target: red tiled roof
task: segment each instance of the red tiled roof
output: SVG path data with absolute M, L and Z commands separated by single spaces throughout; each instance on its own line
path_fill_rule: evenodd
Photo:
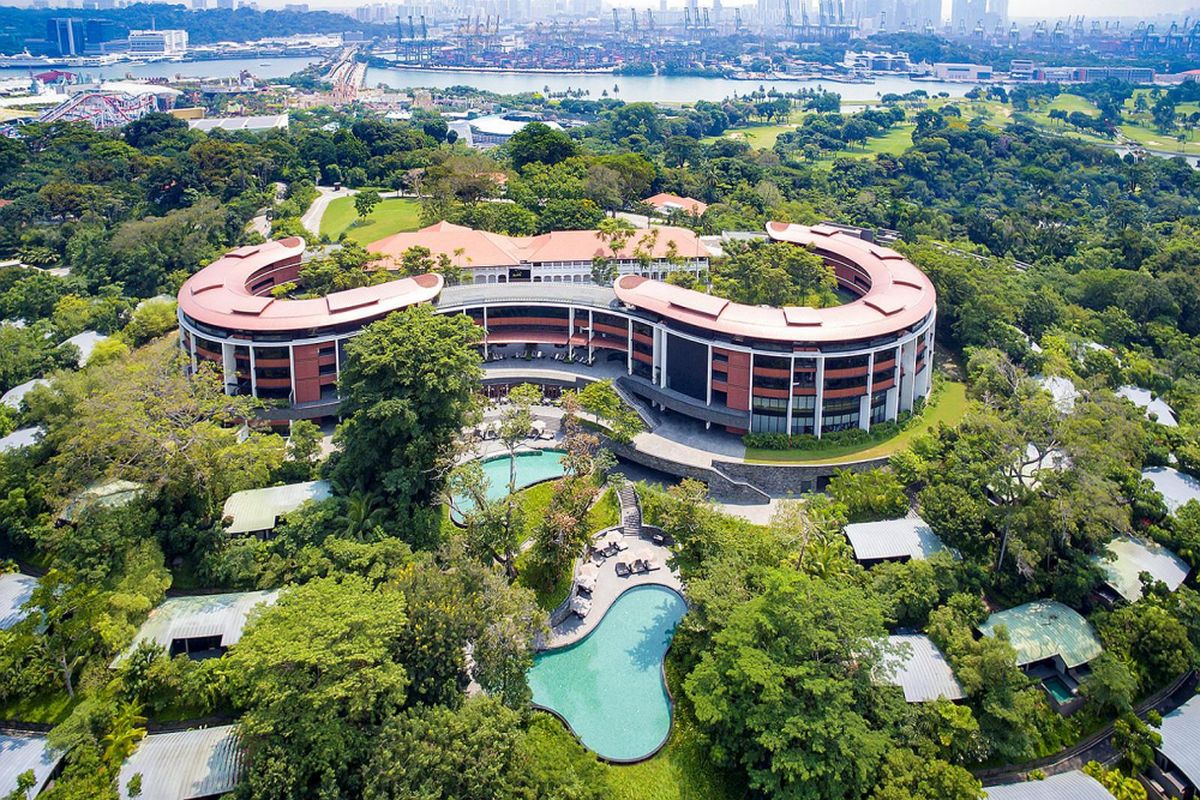
M 678 209 L 697 216 L 703 215 L 708 206 L 701 201 L 668 193 L 660 193 L 647 198 L 643 202 L 655 208 L 661 212 L 665 213 Z
M 443 221 L 414 232 L 398 233 L 367 245 L 367 250 L 383 254 L 386 258 L 399 259 L 407 249 L 416 246 L 426 247 L 436 256 L 444 253 L 463 268 L 512 267 L 525 263 L 542 263 L 554 261 L 590 261 L 593 257 L 610 255 L 611 251 L 595 230 L 558 231 L 530 237 L 496 234 Z M 634 231 L 619 255 L 624 258 L 633 258 L 639 246 L 650 251 L 653 258 L 667 258 L 673 241 L 676 255 L 683 258 L 707 258 L 710 254 L 693 231 L 675 226 L 656 226 L 652 229 Z

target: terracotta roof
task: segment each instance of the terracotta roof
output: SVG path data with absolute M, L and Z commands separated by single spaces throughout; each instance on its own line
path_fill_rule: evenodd
M 610 248 L 593 230 L 557 231 L 531 237 L 496 234 L 443 221 L 417 231 L 395 234 L 367 245 L 367 250 L 383 254 L 388 258 L 400 258 L 410 247 L 421 246 L 428 248 L 434 255 L 446 254 L 464 268 L 513 267 L 525 264 L 558 261 L 589 261 L 597 255 L 611 255 Z M 639 246 L 650 249 L 653 258 L 667 258 L 670 243 L 674 242 L 677 256 L 685 258 L 707 258 L 711 254 L 692 230 L 672 226 L 657 226 L 649 231 L 634 231 L 619 255 L 631 259 Z
M 3 208 L 12 204 L 14 202 L 8 199 L 0 198 L 0 208 Z
M 668 193 L 660 193 L 642 200 L 645 204 L 649 205 L 664 213 L 676 210 L 682 210 L 697 216 L 703 215 L 708 208 L 707 204 L 695 199 Z
M 739 304 L 696 291 L 631 275 L 622 276 L 614 283 L 617 296 L 623 302 L 678 321 L 730 335 L 778 341 L 815 342 L 866 340 L 895 333 L 922 322 L 936 307 L 936 294 L 930 279 L 899 253 L 826 226 L 809 227 L 771 222 L 766 227 L 771 239 L 809 246 L 819 255 L 856 266 L 868 279 L 871 287 L 859 299 L 846 304 L 825 308 L 788 307 L 780 308 Z
M 305 246 L 302 238 L 290 237 L 285 239 L 240 248 L 232 251 L 195 274 L 181 287 L 178 297 L 180 310 L 190 318 L 202 323 L 233 329 L 251 328 L 258 331 L 293 330 L 366 321 L 382 316 L 391 311 L 432 300 L 441 290 L 444 281 L 439 275 L 428 274 L 335 293 L 319 298 L 300 300 L 275 299 L 269 295 L 255 295 L 249 288 L 256 278 L 284 259 L 302 254 Z

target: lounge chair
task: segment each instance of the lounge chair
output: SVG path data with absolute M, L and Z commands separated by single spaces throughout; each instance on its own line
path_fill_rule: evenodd
M 617 562 L 615 566 L 616 574 L 620 577 L 628 577 L 632 572 L 629 565 L 625 562 Z

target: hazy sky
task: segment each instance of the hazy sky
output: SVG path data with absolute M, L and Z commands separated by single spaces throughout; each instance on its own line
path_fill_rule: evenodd
M 1083 14 L 1088 17 L 1101 16 L 1148 16 L 1161 13 L 1179 12 L 1197 6 L 1196 0 L 1122 0 L 1010 0 L 1010 16 L 1059 17 L 1071 14 Z

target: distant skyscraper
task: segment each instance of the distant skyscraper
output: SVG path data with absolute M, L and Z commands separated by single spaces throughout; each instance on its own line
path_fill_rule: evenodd
M 85 46 L 85 32 L 83 21 L 77 18 L 52 18 L 46 22 L 46 38 L 60 55 L 67 56 L 83 55 Z
M 216 0 L 216 6 L 218 9 L 231 10 L 235 8 L 235 0 Z

